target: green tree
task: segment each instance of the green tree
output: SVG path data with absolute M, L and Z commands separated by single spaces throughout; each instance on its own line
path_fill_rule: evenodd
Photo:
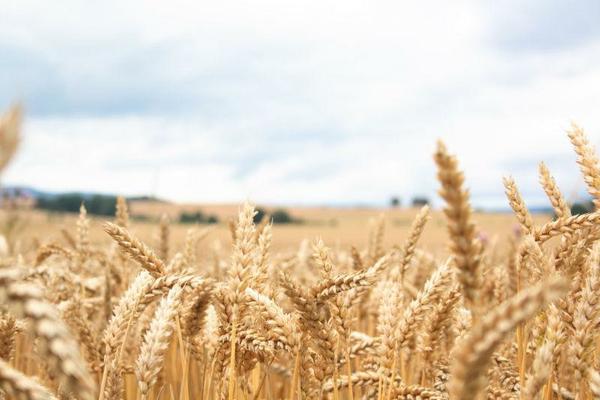
M 256 211 L 256 214 L 254 215 L 253 222 L 256 224 L 260 223 L 266 215 L 267 214 L 265 209 L 261 207 L 257 207 L 255 211 Z
M 286 210 L 282 209 L 277 209 L 271 214 L 271 218 L 274 224 L 287 224 L 295 222 L 295 221 L 292 217 Z

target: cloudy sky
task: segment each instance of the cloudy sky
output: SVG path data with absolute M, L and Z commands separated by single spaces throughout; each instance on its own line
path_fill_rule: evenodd
M 17 99 L 24 103 L 27 114 L 22 151 L 3 179 L 6 183 L 31 185 L 46 190 L 78 190 L 154 195 L 178 201 L 237 202 L 247 199 L 262 203 L 293 204 L 385 204 L 391 195 L 400 195 L 405 202 L 414 195 L 435 196 L 435 173 L 431 156 L 439 137 L 460 157 L 476 206 L 496 207 L 504 204 L 501 176 L 513 174 L 530 204 L 544 204 L 543 193 L 536 183 L 537 163 L 544 159 L 569 198 L 585 191 L 565 133 L 572 120 L 583 126 L 594 144 L 600 146 L 600 3 L 596 1 L 401 2 L 397 1 L 172 1 L 36 2 L 3 0 L 0 15 L 0 106 L 4 108 Z

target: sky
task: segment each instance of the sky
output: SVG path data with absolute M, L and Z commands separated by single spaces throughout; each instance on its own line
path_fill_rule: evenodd
M 148 194 L 179 202 L 244 202 L 298 205 L 384 205 L 395 195 L 407 203 L 415 195 L 438 199 L 432 153 L 439 138 L 460 160 L 475 207 L 505 207 L 502 176 L 513 175 L 529 205 L 540 206 L 548 204 L 537 182 L 537 163 L 545 161 L 568 199 L 575 200 L 586 192 L 566 132 L 573 120 L 584 128 L 593 144 L 600 144 L 600 2 L 547 0 L 478 2 L 327 1 L 107 1 L 101 2 L 0 1 L 0 108 L 20 100 L 26 111 L 21 151 L 2 179 L 7 184 L 21 184 L 52 191 L 90 191 L 131 195 Z

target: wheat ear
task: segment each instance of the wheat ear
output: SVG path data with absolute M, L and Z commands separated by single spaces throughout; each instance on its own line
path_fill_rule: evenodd
M 429 206 L 425 206 L 420 209 L 411 226 L 409 237 L 404 244 L 402 248 L 402 257 L 399 265 L 401 282 L 404 282 L 404 278 L 405 272 L 413 257 L 418 241 L 422 234 L 425 226 L 429 218 Z
M 547 381 L 551 373 L 552 369 L 553 354 L 555 345 L 555 343 L 551 341 L 546 341 L 537 351 L 532 366 L 532 373 L 526 382 L 524 393 L 526 399 L 534 399 Z
M 451 279 L 453 271 L 448 262 L 439 267 L 425 284 L 423 288 L 404 310 L 403 314 L 398 323 L 393 335 L 394 345 L 394 349 L 396 353 L 396 357 L 401 356 L 400 352 L 415 335 L 418 328 L 423 320 L 425 313 L 432 305 L 437 303 L 444 292 L 447 288 L 447 286 Z
M 183 335 L 190 339 L 199 334 L 204 326 L 206 313 L 212 297 L 212 287 L 206 287 L 204 286 L 194 290 L 189 290 L 190 293 L 186 293 L 184 302 L 181 308 L 180 315 L 181 327 Z
M 600 373 L 594 370 L 590 369 L 588 372 L 588 384 L 592 393 L 593 397 L 594 400 L 600 400 Z
M 513 178 L 511 177 L 504 177 L 503 181 L 505 188 L 505 192 L 510 204 L 525 234 L 529 234 L 533 232 L 534 228 L 533 221 L 530 213 L 529 212 Z
M 80 209 L 79 216 L 77 222 L 77 249 L 80 255 L 85 256 L 89 251 L 89 247 L 90 243 L 89 238 L 89 220 L 87 217 L 87 211 L 85 206 L 82 202 Z
M 56 371 L 64 385 L 63 389 L 66 393 L 70 392 L 85 400 L 90 400 L 94 399 L 95 385 L 79 352 L 77 343 L 68 330 L 54 307 L 45 301 L 41 290 L 37 287 L 30 284 L 15 282 L 19 274 L 13 271 L 5 271 L 0 278 L 0 299 L 5 298 L 15 316 L 30 319 L 33 323 L 34 329 L 40 341 L 42 355 L 46 357 L 48 362 Z
M 68 260 L 72 260 L 74 258 L 74 254 L 69 250 L 57 244 L 50 243 L 39 247 L 36 256 L 34 263 L 34 266 L 38 266 L 42 264 L 48 258 L 53 255 L 61 255 Z
M 266 325 L 266 330 L 269 340 L 273 342 L 273 347 L 277 349 L 282 349 L 294 355 L 301 343 L 301 335 L 297 327 L 297 323 L 291 315 L 287 314 L 270 298 L 250 288 L 246 288 L 246 293 L 252 300 L 255 306 L 261 314 L 262 318 Z
M 449 391 L 451 399 L 462 400 L 475 399 L 483 386 L 483 377 L 482 373 L 485 369 L 490 357 L 503 338 L 512 331 L 519 324 L 532 317 L 544 305 L 558 298 L 568 287 L 562 279 L 553 278 L 548 281 L 528 288 L 498 306 L 486 314 L 472 330 L 468 337 L 461 341 L 454 350 L 455 358 L 451 371 L 451 378 Z
M 589 142 L 583 130 L 573 122 L 570 131 L 569 129 L 568 135 L 571 142 L 577 155 L 577 163 L 578 163 L 589 192 L 593 199 L 594 204 L 597 210 L 600 205 L 600 170 L 599 161 L 595 151 Z
M 183 290 L 180 285 L 175 285 L 169 292 L 167 296 L 161 300 L 149 329 L 144 338 L 144 341 L 140 349 L 140 354 L 137 360 L 135 370 L 139 388 L 143 398 L 147 396 L 148 392 L 155 382 L 158 374 L 162 368 L 163 360 L 169 344 L 171 336 L 174 330 L 175 318 L 181 305 Z
M 11 359 L 15 351 L 15 343 L 16 335 L 18 330 L 17 323 L 16 319 L 11 314 L 7 314 L 3 316 L 0 315 L 0 359 L 7 361 Z
M 593 213 L 576 215 L 566 218 L 558 219 L 547 223 L 535 230 L 534 237 L 537 242 L 542 243 L 556 236 L 563 234 L 571 234 L 579 230 L 586 228 L 591 228 L 600 224 L 600 212 L 595 212 Z
M 86 320 L 82 313 L 82 303 L 76 299 L 62 303 L 58 306 L 63 319 L 77 336 L 80 343 L 90 370 L 95 372 L 99 372 L 101 367 L 101 348 L 91 327 L 88 320 Z
M 377 217 L 379 218 L 370 221 L 369 239 L 367 252 L 370 262 L 373 263 L 375 262 L 384 255 L 384 251 L 383 242 L 385 230 L 385 218 L 383 213 Z
M 370 286 L 373 284 L 378 274 L 388 266 L 390 257 L 389 255 L 381 258 L 372 266 L 364 270 L 352 273 L 342 273 L 334 276 L 334 277 L 324 280 L 312 288 L 312 293 L 318 302 L 324 302 L 345 291 L 352 289 Z
M 127 200 L 122 196 L 118 196 L 117 199 L 115 209 L 115 224 L 121 227 L 127 229 L 129 225 L 129 213 L 128 209 Z
M 169 255 L 170 227 L 169 226 L 170 222 L 167 214 L 162 214 L 159 225 L 159 243 L 158 247 L 159 255 L 160 259 L 164 261 L 168 263 Z
M 539 181 L 551 203 L 557 218 L 567 217 L 571 216 L 571 211 L 560 190 L 554 178 L 550 173 L 546 165 L 542 162 L 539 166 Z
M 0 118 L 0 171 L 4 170 L 4 169 L 16 153 L 19 144 L 21 139 L 20 134 L 21 129 L 22 113 L 21 107 L 17 105 L 12 107 L 9 111 Z
M 575 382 L 582 382 L 585 378 L 588 370 L 592 365 L 594 358 L 594 351 L 596 344 L 597 335 L 595 331 L 598 323 L 600 322 L 598 293 L 600 290 L 600 271 L 596 263 L 589 263 L 589 273 L 584 285 L 579 294 L 580 298 L 574 308 L 572 325 L 574 329 L 572 339 L 569 350 L 570 363 L 573 368 L 575 373 L 574 378 Z
M 158 258 L 152 250 L 139 240 L 134 237 L 125 229 L 109 222 L 104 223 L 104 231 L 110 235 L 125 252 L 151 274 L 156 277 L 157 277 L 165 273 L 165 266 L 162 260 Z
M 379 307 L 377 326 L 378 342 L 378 360 L 381 371 L 389 372 L 392 366 L 395 349 L 394 333 L 398 324 L 399 315 L 399 311 L 403 299 L 400 287 L 389 280 L 381 286 L 383 293 Z
M 468 192 L 464 187 L 464 174 L 459 170 L 457 159 L 448 153 L 446 146 L 439 140 L 434 158 L 438 168 L 438 180 L 441 185 L 439 193 L 446 203 L 444 210 L 448 224 L 448 228 L 451 244 L 451 251 L 454 257 L 456 266 L 459 272 L 458 279 L 461 284 L 465 301 L 470 306 L 474 306 L 477 291 L 479 287 L 480 276 L 479 267 L 481 256 L 481 247 L 476 237 L 475 225 L 472 220 L 472 213 Z
M 25 375 L 12 367 L 4 361 L 0 360 L 0 388 L 12 397 L 18 400 L 57 400 L 56 396 L 50 392 L 50 390 L 42 385 L 32 378 Z

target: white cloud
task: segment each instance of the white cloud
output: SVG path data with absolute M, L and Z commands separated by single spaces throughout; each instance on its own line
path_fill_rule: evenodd
M 536 162 L 548 157 L 561 162 L 548 164 L 566 188 L 582 186 L 574 162 L 564 131 L 572 118 L 580 122 L 599 145 L 600 123 L 595 100 L 600 97 L 600 31 L 584 27 L 564 37 L 554 31 L 556 12 L 525 13 L 524 21 L 507 18 L 518 3 L 500 1 L 493 11 L 473 2 L 427 2 L 409 6 L 402 2 L 325 1 L 293 3 L 276 1 L 203 3 L 187 1 L 163 2 L 109 2 L 90 4 L 63 1 L 60 6 L 28 1 L 7 4 L 0 19 L 0 106 L 22 97 L 29 111 L 22 153 L 4 180 L 54 190 L 94 190 L 132 194 L 149 193 L 184 201 L 239 201 L 246 198 L 273 203 L 344 203 L 363 202 L 383 204 L 390 195 L 434 194 L 436 185 L 431 157 L 438 136 L 460 157 L 477 205 L 502 204 L 501 175 L 514 174 L 529 200 L 539 203 L 543 195 L 536 185 Z M 581 7 L 562 12 L 569 25 L 589 23 Z M 550 7 L 539 1 L 536 10 Z

